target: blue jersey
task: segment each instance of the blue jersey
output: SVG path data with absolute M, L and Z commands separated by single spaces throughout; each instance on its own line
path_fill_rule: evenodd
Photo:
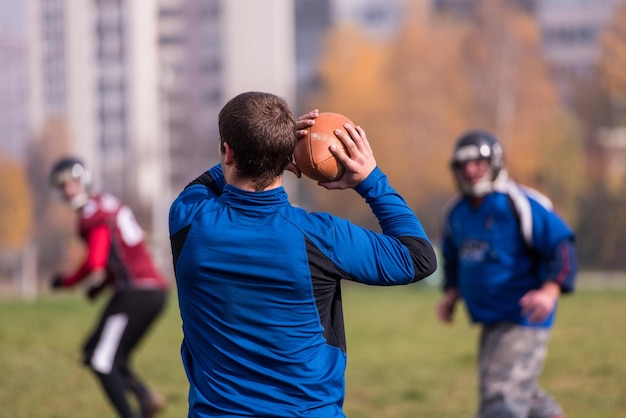
M 380 224 L 383 233 L 375 233 L 327 213 L 310 213 L 291 205 L 283 187 L 261 192 L 250 192 L 225 184 L 220 166 L 215 166 L 187 187 L 174 202 L 170 211 L 170 228 L 175 271 L 184 338 L 180 352 L 190 385 L 189 400 L 189 417 L 229 416 L 272 417 L 342 417 L 346 348 L 341 300 L 340 280 L 345 279 L 372 285 L 399 285 L 412 283 L 431 274 L 437 268 L 434 251 L 420 222 L 401 197 L 391 188 L 386 177 L 378 168 L 355 189 L 369 204 Z
M 473 322 L 488 324 L 503 321 L 508 321 L 523 325 L 549 327 L 553 324 L 554 312 L 543 322 L 530 324 L 522 314 L 519 301 L 525 293 L 533 289 L 538 289 L 549 279 L 559 284 L 562 292 L 572 292 L 577 271 L 573 232 L 559 216 L 545 202 L 545 197 L 541 198 L 510 181 L 502 189 L 486 195 L 478 207 L 473 207 L 468 199 L 461 198 L 450 208 L 443 231 L 444 288 L 458 288 Z

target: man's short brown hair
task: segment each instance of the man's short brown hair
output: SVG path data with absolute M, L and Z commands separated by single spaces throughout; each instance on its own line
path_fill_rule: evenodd
M 219 114 L 218 122 L 220 137 L 220 150 L 224 151 L 223 143 L 227 142 L 234 153 L 235 165 L 241 177 L 252 180 L 258 190 L 262 190 L 280 176 L 291 159 L 296 142 L 296 122 L 293 114 L 287 102 L 282 98 L 273 94 L 260 92 L 247 92 L 238 95 L 231 99 L 222 109 Z

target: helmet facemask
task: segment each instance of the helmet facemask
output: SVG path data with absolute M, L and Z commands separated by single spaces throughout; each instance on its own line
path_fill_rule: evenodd
M 90 170 L 84 164 L 77 160 L 69 159 L 58 162 L 50 174 L 50 183 L 56 196 L 61 200 L 66 202 L 74 209 L 79 209 L 87 203 L 90 194 L 92 183 L 92 178 Z M 81 189 L 77 194 L 72 197 L 67 196 L 64 189 L 65 185 L 68 181 L 78 181 Z
M 479 132 L 473 132 L 461 138 L 458 143 L 454 151 L 451 163 L 451 167 L 454 175 L 457 186 L 461 194 L 471 197 L 481 197 L 492 192 L 496 181 L 507 176 L 504 169 L 504 157 L 501 145 L 490 134 Z M 488 167 L 484 175 L 477 181 L 473 182 L 465 177 L 462 172 L 462 165 L 470 161 L 476 160 L 484 160 L 488 162 Z

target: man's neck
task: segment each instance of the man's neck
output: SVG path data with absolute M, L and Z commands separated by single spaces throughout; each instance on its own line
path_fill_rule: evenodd
M 248 179 L 241 179 L 235 176 L 232 177 L 234 178 L 226 179 L 227 183 L 240 189 L 253 192 L 266 191 L 278 188 L 282 186 L 282 176 L 277 177 L 273 182 L 262 190 L 257 190 L 257 189 L 252 181 Z
M 222 160 L 222 169 L 224 177 L 226 183 L 236 187 L 243 190 L 254 192 L 271 190 L 282 186 L 282 175 L 275 178 L 273 182 L 263 189 L 259 191 L 251 179 L 241 177 L 239 173 L 234 164 L 226 164 Z

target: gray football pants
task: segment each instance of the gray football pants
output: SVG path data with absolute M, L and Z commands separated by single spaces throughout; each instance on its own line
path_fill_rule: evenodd
M 500 323 L 484 327 L 481 332 L 478 363 L 479 371 L 480 404 L 477 416 L 481 418 L 551 418 L 564 415 L 562 409 L 552 397 L 538 387 L 538 380 L 541 374 L 546 356 L 551 330 L 542 328 L 529 328 L 510 323 Z

